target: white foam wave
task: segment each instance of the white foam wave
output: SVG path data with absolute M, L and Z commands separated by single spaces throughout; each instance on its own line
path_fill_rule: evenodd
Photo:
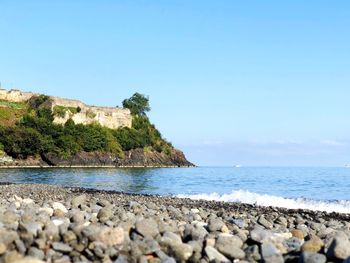
M 179 195 L 176 197 L 185 198 L 189 198 L 197 200 L 211 200 L 229 202 L 237 202 L 242 203 L 253 204 L 261 206 L 270 206 L 281 207 L 291 209 L 305 209 L 317 211 L 335 212 L 342 213 L 350 213 L 350 201 L 345 200 L 335 201 L 323 201 L 313 200 L 301 198 L 294 199 L 264 194 L 260 194 L 243 190 L 235 190 L 230 193 L 221 195 L 217 193 L 203 194 Z

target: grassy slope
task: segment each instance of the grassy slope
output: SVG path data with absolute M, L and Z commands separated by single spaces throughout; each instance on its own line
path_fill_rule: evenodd
M 6 101 L 0 100 L 0 125 L 3 126 L 11 126 L 15 125 L 18 120 L 27 112 L 27 105 L 24 103 L 19 103 Z

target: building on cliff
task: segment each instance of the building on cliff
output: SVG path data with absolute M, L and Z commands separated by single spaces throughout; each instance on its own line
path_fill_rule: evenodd
M 52 96 L 45 102 L 45 106 L 49 107 L 54 114 L 54 123 L 59 124 L 64 124 L 71 118 L 76 124 L 87 124 L 98 123 L 102 126 L 114 129 L 122 127 L 131 127 L 132 121 L 132 117 L 129 109 L 114 107 L 100 107 L 87 105 L 78 100 L 67 99 Z M 8 90 L 0 89 L 0 100 L 15 102 L 26 102 L 32 98 L 41 94 L 29 92 L 23 92 L 19 90 Z

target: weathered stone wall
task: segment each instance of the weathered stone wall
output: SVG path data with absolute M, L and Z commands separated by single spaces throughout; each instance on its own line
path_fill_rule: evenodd
M 4 100 L 14 102 L 25 102 L 29 100 L 32 97 L 39 94 L 37 94 L 30 92 L 21 92 L 23 91 L 13 89 L 8 91 L 4 89 L 0 89 L 0 100 Z
M 116 129 L 120 127 L 131 127 L 132 117 L 131 119 L 130 109 L 108 107 L 104 107 L 88 106 L 81 102 L 76 100 L 71 100 L 54 97 L 51 97 L 51 108 L 54 112 L 56 106 L 70 107 L 75 108 L 80 108 L 80 112 L 74 113 L 67 109 L 64 117 L 55 116 L 54 123 L 60 124 L 64 124 L 70 117 L 77 124 L 87 124 L 98 123 L 103 126 L 113 129 Z
M 132 117 L 129 109 L 109 107 L 105 107 L 89 106 L 85 104 L 78 100 L 74 100 L 55 97 L 51 96 L 49 101 L 46 106 L 50 107 L 54 113 L 56 106 L 65 107 L 65 113 L 64 117 L 56 115 L 54 119 L 54 123 L 61 124 L 65 124 L 70 117 L 77 124 L 87 124 L 98 123 L 103 126 L 113 129 L 116 129 L 120 127 L 131 127 L 132 121 Z M 22 92 L 18 90 L 12 90 L 8 91 L 6 90 L 0 89 L 0 100 L 4 100 L 16 102 L 24 102 L 28 101 L 31 97 L 39 95 L 39 94 L 28 92 Z M 80 112 L 70 111 L 70 107 L 75 109 L 79 108 Z

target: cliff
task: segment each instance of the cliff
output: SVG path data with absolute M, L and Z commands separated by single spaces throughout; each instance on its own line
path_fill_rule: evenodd
M 171 143 L 164 139 L 161 134 L 150 120 L 142 109 L 149 111 L 148 97 L 138 93 L 126 101 L 133 111 L 128 108 L 119 108 L 88 106 L 80 101 L 13 90 L 0 90 L 0 167 L 108 167 L 165 167 L 194 166 L 185 157 L 183 153 L 173 147 Z M 141 109 L 140 113 L 134 113 L 135 109 Z
M 117 167 L 192 167 L 195 165 L 188 161 L 183 153 L 179 150 L 173 149 L 170 154 L 166 154 L 157 152 L 146 152 L 142 149 L 135 149 L 128 151 L 124 151 L 125 157 L 121 158 L 113 154 L 104 152 L 80 152 L 68 158 L 64 158 L 52 153 L 45 153 L 40 156 L 32 156 L 25 159 L 15 159 L 5 155 L 0 156 L 0 167 L 6 168 L 11 167 L 13 168 L 18 167 L 59 167 Z
M 129 109 L 114 107 L 105 107 L 89 106 L 78 100 L 67 99 L 53 96 L 48 96 L 48 99 L 43 106 L 50 108 L 54 114 L 54 118 L 53 122 L 57 124 L 65 124 L 69 119 L 73 120 L 75 124 L 83 124 L 85 125 L 94 123 L 98 123 L 104 127 L 115 129 L 122 127 L 131 127 L 132 121 L 132 117 Z M 40 96 L 40 94 L 29 92 L 23 92 L 19 90 L 8 90 L 0 89 L 0 100 L 18 103 L 25 103 L 36 97 Z
M 187 161 L 183 153 L 177 150 L 173 150 L 171 154 L 167 155 L 163 153 L 153 152 L 146 152 L 142 149 L 137 149 L 133 150 L 127 151 L 126 150 L 124 159 L 109 153 L 94 152 L 90 153 L 86 152 L 81 152 L 67 159 L 62 158 L 54 154 L 47 154 L 42 158 L 44 162 L 52 166 L 69 166 L 92 166 L 97 167 L 101 166 L 120 167 L 186 167 L 193 166 L 193 164 Z

